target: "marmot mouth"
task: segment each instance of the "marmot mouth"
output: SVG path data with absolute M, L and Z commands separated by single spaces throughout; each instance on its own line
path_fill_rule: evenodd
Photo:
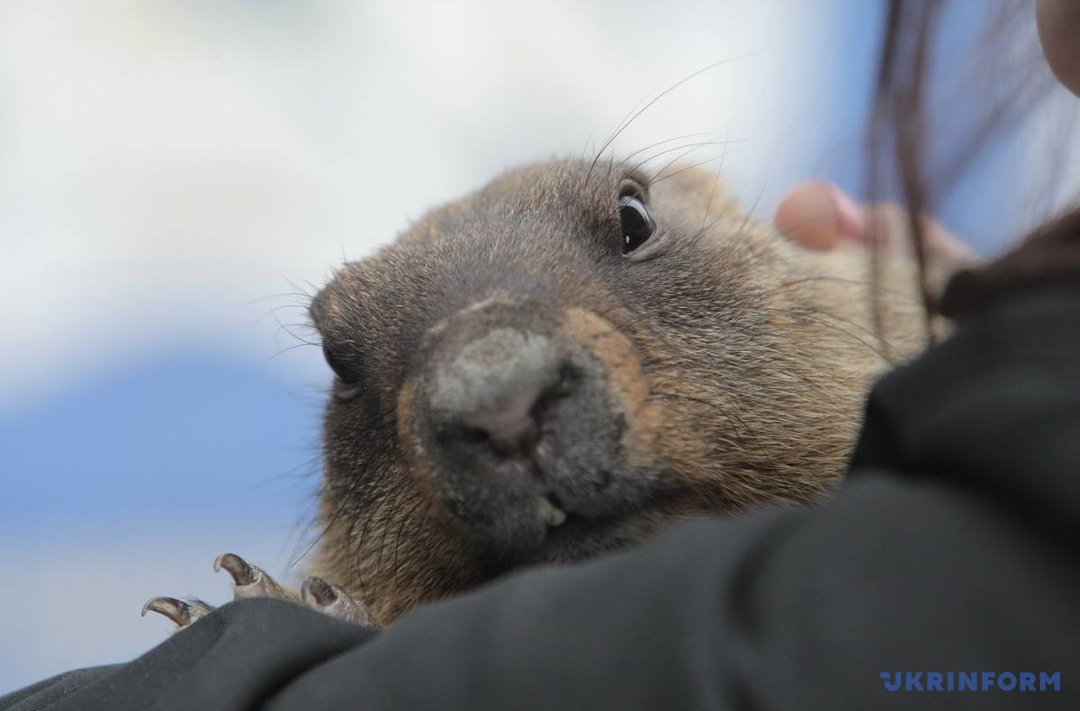
M 556 494 L 550 493 L 536 497 L 536 516 L 547 528 L 541 544 L 535 554 L 535 562 L 569 562 L 591 557 L 603 551 L 621 547 L 631 542 L 625 529 L 642 513 L 641 509 L 626 510 L 622 509 L 599 516 L 588 516 L 574 511 L 562 503 Z

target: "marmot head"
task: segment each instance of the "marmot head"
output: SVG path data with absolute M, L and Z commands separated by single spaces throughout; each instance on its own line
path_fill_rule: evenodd
M 811 255 L 757 224 L 725 192 L 716 175 L 694 168 L 654 177 L 626 165 L 556 160 L 509 172 L 474 194 L 430 213 L 390 246 L 362 261 L 347 264 L 313 301 L 310 311 L 337 379 L 325 415 L 321 523 L 324 527 L 313 572 L 331 579 L 365 602 L 383 625 L 423 601 L 460 591 L 520 565 L 575 560 L 631 544 L 678 519 L 741 510 L 765 504 L 815 501 L 834 486 L 852 445 L 867 384 L 885 363 L 869 320 L 865 255 L 856 247 Z M 887 300 L 886 339 L 899 353 L 910 352 L 920 341 L 920 313 L 907 260 L 896 258 L 887 267 L 888 284 L 907 296 Z

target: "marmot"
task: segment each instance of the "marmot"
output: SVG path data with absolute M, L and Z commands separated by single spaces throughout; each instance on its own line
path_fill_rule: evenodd
M 557 160 L 512 170 L 464 199 L 431 211 L 393 243 L 367 259 L 345 265 L 312 302 L 309 311 L 336 379 L 326 410 L 318 546 L 301 593 L 292 593 L 231 553 L 217 559 L 234 577 L 237 597 L 279 594 L 343 617 L 384 626 L 421 603 L 463 591 L 519 566 L 575 561 L 635 543 L 680 519 L 820 500 L 836 484 L 852 446 L 868 384 L 887 364 L 883 348 L 902 358 L 923 344 L 923 313 L 911 259 L 892 255 L 881 273 L 883 339 L 871 324 L 867 253 L 857 246 L 816 253 L 798 247 L 756 221 L 727 194 L 717 175 L 699 168 L 671 168 L 654 176 L 629 162 Z M 146 605 L 184 626 L 211 609 L 205 603 L 157 597 Z

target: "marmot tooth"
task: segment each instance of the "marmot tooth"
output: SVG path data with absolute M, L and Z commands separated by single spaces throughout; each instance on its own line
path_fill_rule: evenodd
M 537 513 L 539 517 L 544 523 L 550 527 L 558 527 L 566 521 L 567 515 L 564 511 L 552 503 L 552 502 L 547 496 L 541 496 L 537 498 Z

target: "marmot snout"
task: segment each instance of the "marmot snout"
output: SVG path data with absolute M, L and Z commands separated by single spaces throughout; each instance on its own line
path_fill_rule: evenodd
M 484 557 L 503 565 L 578 557 L 601 539 L 590 534 L 643 506 L 661 472 L 648 439 L 656 434 L 641 366 L 628 340 L 593 312 L 560 303 L 554 295 L 545 303 L 518 301 L 506 294 L 470 306 L 434 327 L 434 345 L 421 353 L 419 372 L 399 398 L 399 436 L 411 458 L 410 469 L 430 476 L 429 488 L 452 517 L 471 548 Z M 574 537 L 547 535 L 559 526 L 577 531 Z
M 823 497 L 837 480 L 853 442 L 865 388 L 885 364 L 871 327 L 865 254 L 855 246 L 818 254 L 804 251 L 754 222 L 720 187 L 716 175 L 692 168 L 654 177 L 620 164 L 595 168 L 577 161 L 554 161 L 510 172 L 462 201 L 434 210 L 393 244 L 368 259 L 346 265 L 315 299 L 310 311 L 337 379 L 325 416 L 321 522 L 324 527 L 313 572 L 333 581 L 366 604 L 376 620 L 385 624 L 418 603 L 462 590 L 524 563 L 574 560 L 635 542 L 678 519 L 777 503 L 804 503 Z M 921 315 L 909 261 L 898 256 L 885 265 L 886 339 L 894 353 L 911 353 L 920 343 Z

